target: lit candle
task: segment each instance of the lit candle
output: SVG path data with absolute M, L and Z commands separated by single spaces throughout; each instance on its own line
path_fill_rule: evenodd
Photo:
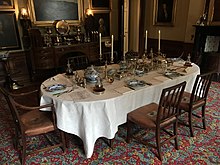
M 148 33 L 146 29 L 146 31 L 145 44 L 145 51 L 147 51 L 147 43 Z
M 160 33 L 160 29 L 158 32 L 158 52 L 160 52 L 160 36 L 161 38 Z
M 100 59 L 101 57 L 102 51 L 101 44 L 102 40 L 101 42 L 101 33 L 99 33 L 99 43 L 100 51 L 99 55 L 100 53 Z
M 111 39 L 112 39 L 111 44 L 111 61 L 112 63 L 114 58 L 113 55 L 113 46 L 114 36 L 112 34 Z

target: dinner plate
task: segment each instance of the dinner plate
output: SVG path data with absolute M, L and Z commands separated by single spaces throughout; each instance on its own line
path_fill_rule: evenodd
M 177 72 L 166 72 L 164 75 L 169 78 L 172 79 L 180 76 L 184 76 L 183 75 Z
M 59 90 L 62 90 L 66 88 L 66 85 L 60 84 L 54 84 L 52 85 L 47 87 L 46 90 L 47 91 L 51 92 Z

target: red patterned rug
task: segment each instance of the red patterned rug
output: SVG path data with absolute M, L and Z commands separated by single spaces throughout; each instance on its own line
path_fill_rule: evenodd
M 159 161 L 155 154 L 156 150 L 145 146 L 133 140 L 129 144 L 125 142 L 126 134 L 125 126 L 120 126 L 115 138 L 112 149 L 107 144 L 104 139 L 101 138 L 96 141 L 94 152 L 90 159 L 86 159 L 84 154 L 82 141 L 74 135 L 68 136 L 69 146 L 65 155 L 60 148 L 45 152 L 41 152 L 40 154 L 27 157 L 26 164 L 93 164 L 103 164 L 107 165 L 112 164 L 161 164 L 199 164 L 201 165 L 220 164 L 220 91 L 220 83 L 213 82 L 210 89 L 206 109 L 206 116 L 207 128 L 206 130 L 194 128 L 195 137 L 189 137 L 189 132 L 188 128 L 180 126 L 179 131 L 179 143 L 180 149 L 176 150 L 172 144 L 167 144 L 162 147 L 163 161 Z M 0 100 L 0 164 L 20 164 L 17 151 L 13 148 L 12 141 L 12 134 L 14 130 L 12 128 L 12 122 L 6 102 L 1 95 Z M 37 138 L 31 138 L 29 144 L 31 148 L 36 148 L 35 144 L 44 146 L 47 142 L 40 136 Z M 49 135 L 48 138 L 55 138 Z M 152 134 L 147 135 L 151 136 Z

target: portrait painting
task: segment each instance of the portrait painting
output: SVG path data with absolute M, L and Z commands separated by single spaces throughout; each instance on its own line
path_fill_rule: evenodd
M 9 9 L 14 8 L 14 4 L 13 0 L 0 0 L 0 9 Z
M 210 0 L 209 9 L 209 11 L 208 16 L 209 16 L 208 20 L 211 25 L 220 25 L 220 0 Z
M 93 12 L 94 19 L 95 23 L 94 26 L 95 24 L 95 30 L 102 34 L 102 37 L 106 37 L 110 36 L 110 12 L 106 11 L 107 12 Z
M 31 0 L 31 5 L 32 17 L 34 24 L 50 24 L 57 20 L 65 20 L 69 23 L 79 23 L 79 22 L 81 15 L 81 5 L 80 0 L 45 0 Z
M 174 24 L 175 15 L 176 7 L 176 0 L 154 0 L 154 25 L 160 25 L 169 26 L 173 26 Z
M 2 50 L 15 49 L 20 48 L 20 41 L 17 24 L 16 21 L 15 13 L 13 12 L 0 12 L 0 50 Z

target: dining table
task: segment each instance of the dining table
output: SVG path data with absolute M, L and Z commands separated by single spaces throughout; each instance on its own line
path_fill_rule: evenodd
M 185 90 L 189 92 L 191 91 L 196 77 L 200 73 L 200 69 L 196 64 L 186 67 L 183 61 L 175 62 L 169 68 L 179 75 L 171 77 L 164 74 L 164 72 L 159 69 L 150 71 L 141 75 L 132 75 L 116 79 L 116 77 L 113 83 L 109 83 L 105 75 L 102 80 L 102 84 L 104 89 L 103 93 L 98 93 L 94 92 L 95 83 L 86 82 L 86 87 L 78 86 L 75 81 L 75 75 L 70 76 L 65 74 L 58 74 L 44 81 L 41 85 L 41 95 L 40 104 L 54 103 L 57 120 L 57 127 L 63 131 L 80 137 L 83 142 L 84 150 L 86 158 L 92 157 L 95 143 L 98 138 L 103 137 L 109 139 L 113 139 L 118 130 L 118 127 L 126 122 L 128 113 L 140 107 L 153 102 L 158 103 L 163 89 L 181 82 L 186 81 L 187 83 Z M 50 91 L 48 87 L 54 86 L 58 84 L 64 85 L 64 89 Z M 131 86 L 127 83 L 134 79 L 139 81 L 137 82 L 146 82 L 141 85 Z M 116 69 L 120 69 L 118 64 L 107 65 L 107 70 Z M 79 75 L 83 76 L 83 70 L 77 71 Z M 47 108 L 42 110 L 48 110 Z

